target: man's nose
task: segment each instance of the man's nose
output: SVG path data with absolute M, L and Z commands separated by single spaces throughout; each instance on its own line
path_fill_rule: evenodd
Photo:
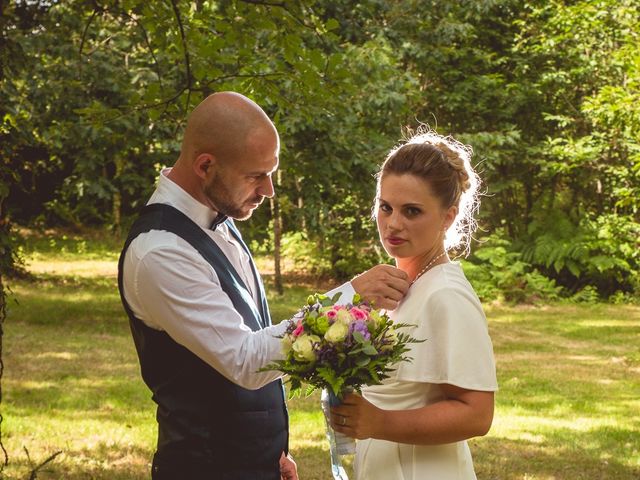
M 271 176 L 267 176 L 262 182 L 259 187 L 257 193 L 264 197 L 271 198 L 274 196 L 275 192 L 273 181 Z

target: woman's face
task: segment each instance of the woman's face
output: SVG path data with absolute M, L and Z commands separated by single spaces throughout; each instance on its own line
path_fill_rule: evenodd
M 384 174 L 381 180 L 379 196 L 376 207 L 376 220 L 381 243 L 388 254 L 395 259 L 430 256 L 441 251 L 444 247 L 444 235 L 446 230 L 452 223 L 457 212 L 457 207 L 443 208 L 439 200 L 433 195 L 432 190 L 428 182 L 412 174 Z

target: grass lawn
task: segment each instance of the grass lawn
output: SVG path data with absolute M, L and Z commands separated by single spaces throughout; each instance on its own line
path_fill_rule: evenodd
M 0 478 L 27 479 L 32 468 L 57 452 L 62 452 L 38 472 L 38 479 L 147 479 L 155 438 L 154 406 L 140 378 L 137 360 L 117 291 L 115 272 L 118 246 L 108 239 L 84 239 L 45 237 L 32 238 L 25 252 L 35 281 L 15 280 L 8 282 L 13 292 L 5 325 L 2 434 L 11 461 Z M 557 304 L 544 307 L 486 307 L 497 360 L 500 385 L 494 424 L 488 436 L 470 441 L 479 479 L 617 479 L 640 479 L 640 306 L 587 305 L 583 306 Z M 291 423 L 291 446 L 302 480 L 330 479 L 328 453 L 318 395 L 290 401 Z M 284 297 L 270 296 L 274 321 L 286 317 L 302 304 L 312 286 L 288 284 Z

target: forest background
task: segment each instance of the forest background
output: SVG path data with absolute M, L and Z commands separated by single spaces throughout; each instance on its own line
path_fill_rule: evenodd
M 172 164 L 178 156 L 180 135 L 188 113 L 206 94 L 231 89 L 252 97 L 273 118 L 282 138 L 281 168 L 277 175 L 277 197 L 241 227 L 255 250 L 273 255 L 279 265 L 287 258 L 315 273 L 343 279 L 385 259 L 370 218 L 376 168 L 406 128 L 425 122 L 441 133 L 452 135 L 475 148 L 474 161 L 485 183 L 478 230 L 466 268 L 483 301 L 498 298 L 519 302 L 571 297 L 580 300 L 630 301 L 639 294 L 640 239 L 640 19 L 638 3 L 632 0 L 546 1 L 256 1 L 162 1 L 121 0 L 115 1 L 0 1 L 0 239 L 3 274 L 20 266 L 18 225 L 40 229 L 51 226 L 81 229 L 91 226 L 107 227 L 119 235 L 151 194 L 159 169 Z

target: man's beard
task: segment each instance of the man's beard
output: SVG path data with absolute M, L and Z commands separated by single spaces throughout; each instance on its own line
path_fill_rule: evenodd
M 262 197 L 239 204 L 233 198 L 232 192 L 227 187 L 225 183 L 216 175 L 209 184 L 204 186 L 204 193 L 210 201 L 212 205 L 218 212 L 223 214 L 236 220 L 245 220 L 252 216 L 253 210 L 244 206 L 248 203 L 261 203 Z

